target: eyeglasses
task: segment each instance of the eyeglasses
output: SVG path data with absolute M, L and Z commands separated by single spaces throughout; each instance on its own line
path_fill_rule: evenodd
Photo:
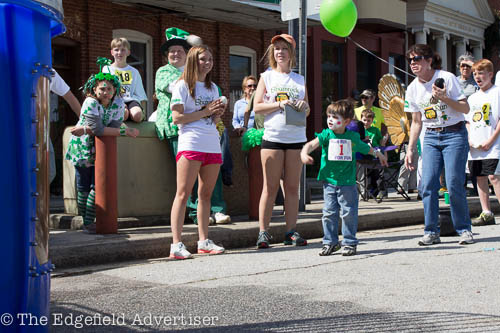
M 425 57 L 421 55 L 416 55 L 418 56 L 410 57 L 407 58 L 408 62 L 417 62 L 425 58 Z
M 370 97 L 366 96 L 362 96 L 359 98 L 364 99 L 370 99 Z
M 463 63 L 459 65 L 461 66 L 459 67 L 464 68 L 471 68 L 471 66 L 467 64 Z
M 255 88 L 258 86 L 255 84 L 250 84 L 245 87 L 249 88 Z

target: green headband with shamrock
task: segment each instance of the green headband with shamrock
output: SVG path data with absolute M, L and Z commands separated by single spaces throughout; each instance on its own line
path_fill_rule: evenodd
M 108 81 L 116 88 L 115 95 L 119 93 L 121 86 L 121 82 L 118 76 L 110 73 L 106 73 L 102 72 L 103 66 L 108 66 L 108 71 L 110 71 L 109 68 L 112 62 L 111 60 L 104 57 L 98 57 L 96 62 L 99 67 L 99 73 L 95 74 L 92 74 L 84 85 L 83 88 L 84 93 L 89 94 L 93 94 L 93 89 L 97 86 L 98 82 L 103 81 Z

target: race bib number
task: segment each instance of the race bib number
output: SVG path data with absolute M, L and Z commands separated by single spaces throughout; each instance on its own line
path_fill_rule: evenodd
M 132 83 L 132 72 L 129 70 L 123 71 L 119 70 L 115 70 L 115 74 L 120 78 L 122 84 L 125 85 L 131 85 Z
M 333 161 L 352 161 L 352 145 L 351 140 L 341 139 L 330 139 L 329 143 L 328 154 L 328 160 Z

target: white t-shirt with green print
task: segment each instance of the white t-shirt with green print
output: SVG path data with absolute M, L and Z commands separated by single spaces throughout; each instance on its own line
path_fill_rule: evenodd
M 188 123 L 179 125 L 178 152 L 185 151 L 192 151 L 208 153 L 221 153 L 219 134 L 215 124 L 210 117 Z M 184 80 L 179 80 L 175 86 L 172 93 L 171 108 L 178 103 L 184 105 L 184 113 L 186 114 L 198 111 L 211 102 L 219 98 L 220 96 L 218 87 L 213 83 L 211 83 L 211 89 L 206 89 L 204 82 L 197 82 L 195 86 L 195 99 L 190 95 L 188 87 Z

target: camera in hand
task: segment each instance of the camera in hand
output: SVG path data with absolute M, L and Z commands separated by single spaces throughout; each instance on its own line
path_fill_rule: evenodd
M 434 81 L 434 85 L 439 88 L 442 89 L 444 88 L 444 79 L 442 78 L 438 78 Z M 434 104 L 438 103 L 438 99 L 436 97 L 432 96 L 430 100 L 431 105 L 432 104 Z

